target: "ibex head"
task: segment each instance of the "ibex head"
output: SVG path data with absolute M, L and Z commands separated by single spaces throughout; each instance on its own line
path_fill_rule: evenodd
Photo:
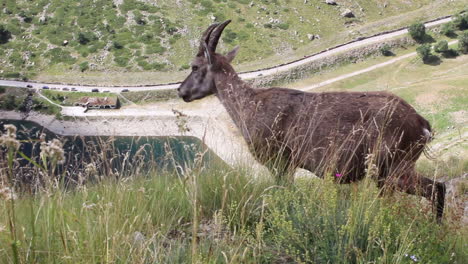
M 225 56 L 216 53 L 216 48 L 220 37 L 224 29 L 232 20 L 228 20 L 222 23 L 216 23 L 209 26 L 202 36 L 198 53 L 197 54 L 191 65 L 192 71 L 188 77 L 184 80 L 178 89 L 178 94 L 184 101 L 189 102 L 198 99 L 200 99 L 217 92 L 216 85 L 214 79 L 216 73 L 220 73 L 225 65 L 230 63 L 234 58 L 238 51 L 238 47 L 235 48 Z

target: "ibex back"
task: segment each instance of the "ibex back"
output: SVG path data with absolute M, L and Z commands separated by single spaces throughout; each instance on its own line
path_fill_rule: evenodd
M 215 52 L 222 30 L 231 22 L 229 20 L 223 23 L 210 25 L 203 35 L 198 52 L 192 63 L 192 71 L 178 89 L 179 97 L 188 102 L 214 94 L 218 97 L 241 132 L 255 158 L 268 167 L 280 182 L 292 182 L 293 171 L 299 167 L 310 171 L 321 177 L 326 174 L 334 175 L 339 183 L 347 183 L 363 179 L 367 175 L 375 178 L 379 187 L 394 187 L 407 193 L 423 196 L 432 201 L 437 211 L 437 217 L 440 221 L 443 214 L 445 193 L 445 185 L 422 176 L 415 171 L 415 163 L 432 137 L 430 124 L 402 99 L 392 94 L 384 92 L 337 92 L 309 93 L 291 89 L 280 88 L 254 89 L 241 80 L 230 64 L 238 52 L 236 48 L 224 56 Z

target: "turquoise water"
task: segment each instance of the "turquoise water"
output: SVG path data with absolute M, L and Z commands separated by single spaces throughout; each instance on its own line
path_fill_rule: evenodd
M 99 166 L 103 174 L 109 174 L 117 172 L 121 174 L 130 174 L 136 167 L 140 170 L 161 169 L 181 172 L 188 167 L 193 166 L 196 158 L 202 161 L 196 165 L 207 167 L 223 163 L 219 157 L 205 146 L 198 138 L 192 137 L 146 137 L 120 136 L 116 137 L 92 136 L 79 137 L 58 135 L 33 122 L 12 120 L 0 120 L 0 129 L 4 132 L 4 124 L 14 124 L 18 129 L 17 138 L 22 141 L 20 150 L 29 157 L 34 157 L 37 161 L 40 151 L 40 143 L 39 138 L 41 133 L 46 134 L 46 140 L 49 141 L 54 138 L 60 139 L 64 144 L 66 163 L 62 166 L 62 170 L 66 170 L 75 174 L 84 169 L 86 165 L 92 163 Z M 30 163 L 22 158 L 21 163 L 26 166 Z M 200 159 L 201 153 L 205 153 Z

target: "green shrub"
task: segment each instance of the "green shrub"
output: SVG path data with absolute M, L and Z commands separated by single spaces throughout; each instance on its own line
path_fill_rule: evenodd
M 147 22 L 143 15 L 138 11 L 134 11 L 134 18 L 135 22 L 139 25 L 146 25 L 147 23 Z
M 9 94 L 4 97 L 0 98 L 2 99 L 0 102 L 0 108 L 6 110 L 15 110 L 17 105 L 17 103 L 15 99 L 15 95 Z
M 180 34 L 174 34 L 171 38 L 170 36 L 169 43 L 172 45 L 174 45 L 177 41 L 178 40 L 182 37 L 181 36 Z
M 453 23 L 451 22 L 443 24 L 443 25 L 441 29 L 441 34 L 446 35 L 444 36 L 449 36 L 449 37 L 454 35 L 455 33 L 455 27 Z
M 463 13 L 465 14 L 459 14 L 454 16 L 452 20 L 452 22 L 454 25 L 456 27 L 461 30 L 463 30 L 468 29 L 468 13 Z
M 133 34 L 127 29 L 126 29 L 117 33 L 113 36 L 115 41 L 119 42 L 121 45 L 125 45 L 131 42 L 132 42 L 133 38 Z
M 124 57 L 115 57 L 114 60 L 118 66 L 122 67 L 126 67 L 128 65 L 129 59 L 130 58 Z
M 141 47 L 142 46 L 138 43 L 133 43 L 129 45 L 128 48 L 133 49 L 140 49 Z
M 237 39 L 240 41 L 243 41 L 249 39 L 250 36 L 249 35 L 246 31 L 241 30 L 237 35 Z
M 165 29 L 166 33 L 169 33 L 167 34 L 172 35 L 178 31 L 177 27 L 174 25 L 167 25 Z
M 113 48 L 118 49 L 120 49 L 124 48 L 124 45 L 117 41 L 113 41 Z
M 434 47 L 434 51 L 438 53 L 445 53 L 449 51 L 448 42 L 446 40 L 442 40 L 438 42 Z
M 151 70 L 152 67 L 151 66 L 146 60 L 142 59 L 141 60 L 137 60 L 137 63 L 142 69 L 147 71 Z
M 143 34 L 139 39 L 139 41 L 144 42 L 142 43 L 148 44 L 152 43 L 154 40 L 154 35 L 151 33 L 145 33 L 147 34 Z
M 17 72 L 6 72 L 2 75 L 6 78 L 14 78 L 16 79 L 21 77 L 21 73 Z
M 33 15 L 31 14 L 27 11 L 21 10 L 23 11 L 20 11 L 18 15 L 22 18 L 25 23 L 31 23 L 33 19 Z
M 222 39 L 227 43 L 231 43 L 235 41 L 235 40 L 238 36 L 239 35 L 235 32 L 229 29 L 226 29 L 224 33 L 224 35 Z
M 275 26 L 280 29 L 285 30 L 289 29 L 289 24 L 285 23 L 280 23 Z
M 162 54 L 164 53 L 166 49 L 164 47 L 163 48 L 159 42 L 155 42 L 149 45 L 146 45 L 145 53 L 148 54 Z
M 0 25 L 0 44 L 4 44 L 8 42 L 11 38 L 12 35 L 10 31 L 6 29 L 4 25 Z
M 153 70 L 160 71 L 164 69 L 165 68 L 165 64 L 156 62 L 154 63 L 152 63 L 151 66 Z
M 468 32 L 463 32 L 458 38 L 458 47 L 459 51 L 465 54 L 467 54 L 468 52 Z
M 415 40 L 419 42 L 423 41 L 425 36 L 426 36 L 426 30 L 424 24 L 420 23 L 413 23 L 408 29 L 410 36 Z
M 423 62 L 427 62 L 427 61 L 430 57 L 432 55 L 431 52 L 431 45 L 429 44 L 424 44 L 420 46 L 419 46 L 416 50 L 419 56 L 423 61 Z
M 379 49 L 381 54 L 384 56 L 388 56 L 392 55 L 391 48 L 388 44 L 384 44 L 384 45 L 379 48 L 381 49 Z
M 79 66 L 80 67 L 80 71 L 83 72 L 89 69 L 89 64 L 86 60 L 86 62 L 82 62 Z
M 77 39 L 80 44 L 85 45 L 92 41 L 96 40 L 97 38 L 97 37 L 94 33 L 90 32 L 80 32 Z
M 8 58 L 8 59 L 15 67 L 19 67 L 23 65 L 25 62 L 25 61 L 20 53 L 16 51 L 14 51 Z
M 180 70 L 186 70 L 190 68 L 190 65 L 188 64 L 183 64 L 180 68 Z
M 216 23 L 217 22 L 223 22 L 227 19 L 225 15 L 223 14 L 225 13 L 220 12 L 216 12 L 214 15 Z
M 6 87 L 2 86 L 0 86 L 0 94 L 1 94 L 5 93 L 6 89 Z
M 13 18 L 9 20 L 9 23 L 4 27 L 13 35 L 20 35 L 23 31 L 23 30 L 21 26 L 21 22 L 20 20 L 16 18 Z

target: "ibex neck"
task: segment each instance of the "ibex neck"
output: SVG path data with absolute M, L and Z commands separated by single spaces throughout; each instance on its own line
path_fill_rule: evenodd
M 235 72 L 233 73 L 219 74 L 215 79 L 216 86 L 217 90 L 217 96 L 228 112 L 235 123 L 239 126 L 241 122 L 241 120 L 245 120 L 248 116 L 250 112 L 251 101 L 254 100 L 254 96 L 255 92 L 248 84 L 241 80 Z

